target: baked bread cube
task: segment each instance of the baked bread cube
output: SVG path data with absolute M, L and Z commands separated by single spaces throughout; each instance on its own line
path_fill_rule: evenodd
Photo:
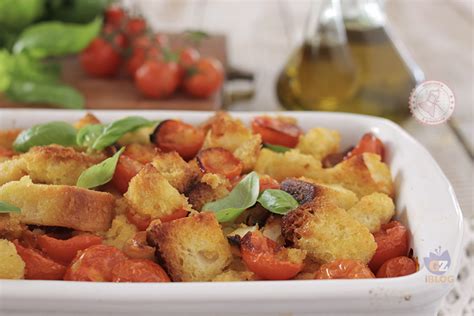
M 202 208 L 206 203 L 214 201 L 222 198 L 226 196 L 230 193 L 231 185 L 230 181 L 225 177 L 221 175 L 209 173 L 205 173 L 202 177 L 200 181 L 192 186 L 191 189 L 185 194 L 188 196 L 189 202 L 195 210 L 202 210 Z
M 324 169 L 324 173 L 317 180 L 323 183 L 340 185 L 352 191 L 357 194 L 359 198 L 366 195 L 376 192 L 381 192 L 390 196 L 394 196 L 394 188 L 392 178 L 388 166 L 382 162 L 380 155 L 369 153 L 365 153 L 362 155 L 358 155 L 348 159 L 338 164 L 332 168 Z
M 253 272 L 249 271 L 239 271 L 231 269 L 229 269 L 218 275 L 211 280 L 213 282 L 230 282 L 245 281 L 258 280 L 258 278 Z
M 296 177 L 294 178 L 302 177 L 306 177 L 314 179 L 318 179 L 322 171 L 321 162 L 310 155 L 303 154 L 296 150 L 292 150 L 282 153 L 275 152 L 269 149 L 263 148 L 260 152 L 255 167 L 255 171 L 261 174 L 266 174 L 272 177 L 278 181 L 281 181 L 287 178 Z
M 325 157 L 330 154 L 339 152 L 340 136 L 339 131 L 322 128 L 312 128 L 305 134 L 300 136 L 299 141 L 296 147 L 301 153 L 306 154 L 312 155 L 316 159 L 321 160 Z
M 9 241 L 4 239 L 0 239 L 0 279 L 23 279 L 25 271 L 25 264 L 21 257 L 19 256 L 13 243 Z
M 100 120 L 94 115 L 91 113 L 86 113 L 86 115 L 76 122 L 75 122 L 73 126 L 78 130 L 88 125 L 101 124 Z
M 151 164 L 147 164 L 129 183 L 128 191 L 124 194 L 129 206 L 137 214 L 154 219 L 173 214 L 176 210 L 190 210 L 191 208 L 187 201 L 186 197 L 180 194 L 177 189 L 173 187 L 163 175 Z
M 347 210 L 348 214 L 368 228 L 371 233 L 374 233 L 380 230 L 381 225 L 388 223 L 395 214 L 395 207 L 391 198 L 385 194 L 376 192 L 363 197 L 351 208 Z
M 0 187 L 0 200 L 16 206 L 21 209 L 20 218 L 21 223 L 46 226 L 54 226 L 65 227 L 83 231 L 94 232 L 105 231 L 109 229 L 112 220 L 115 204 L 115 198 L 109 193 L 94 191 L 73 186 L 34 184 L 29 177 L 26 176 L 19 180 L 10 182 Z
M 168 272 L 173 281 L 210 281 L 218 275 L 222 273 L 227 266 L 231 263 L 232 259 L 231 249 L 213 213 L 203 212 L 189 217 L 183 218 L 164 223 L 157 221 L 153 222 L 148 229 L 148 242 L 157 247 L 157 250 L 164 262 Z
M 0 238 L 3 238 L 11 240 L 19 238 L 25 228 L 20 221 L 20 214 L 14 213 L 0 213 Z
M 15 158 L 1 162 L 0 163 L 0 186 L 4 184 L 12 181 L 16 181 L 20 179 L 27 174 L 25 170 L 26 166 L 25 161 L 19 157 L 15 157 Z
M 369 262 L 374 254 L 377 246 L 373 236 L 366 227 L 353 218 L 343 209 L 331 203 L 326 203 L 322 205 L 317 202 L 310 202 L 301 206 L 283 217 L 282 226 L 282 233 L 289 243 L 295 247 L 306 251 L 309 258 L 320 264 L 326 263 L 338 259 L 351 259 L 358 260 L 365 263 Z
M 108 245 L 113 246 L 121 250 L 122 250 L 125 243 L 135 235 L 138 229 L 133 224 L 129 223 L 125 215 L 117 215 L 113 220 L 110 228 L 104 235 L 104 239 L 105 237 L 104 243 Z
M 21 156 L 25 163 L 25 171 L 35 183 L 70 185 L 76 185 L 78 179 L 81 173 L 93 165 L 100 163 L 106 156 L 92 156 L 76 151 L 72 148 L 55 145 L 46 146 L 34 147 L 29 151 Z
M 174 152 L 163 153 L 165 152 L 158 152 L 152 162 L 152 164 L 171 185 L 175 188 L 181 193 L 186 192 L 198 179 L 200 175 L 200 171 L 197 167 L 195 168 L 190 164 L 183 160 L 177 152 L 173 151 Z

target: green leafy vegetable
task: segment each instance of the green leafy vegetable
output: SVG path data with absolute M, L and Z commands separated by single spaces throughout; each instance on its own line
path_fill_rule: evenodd
M 49 0 L 50 4 L 50 7 L 48 11 L 48 17 L 52 20 L 58 20 L 66 22 L 81 23 L 87 23 L 91 21 L 96 17 L 102 14 L 107 5 L 111 3 L 111 0 Z
M 31 23 L 42 15 L 44 10 L 44 0 L 0 0 L 0 28 L 6 28 L 14 30 L 22 29 L 26 26 Z
M 83 171 L 78 180 L 76 186 L 89 189 L 108 183 L 112 178 L 114 174 L 118 160 L 123 151 L 124 151 L 125 147 L 122 147 L 119 151 L 109 158 L 96 165 L 92 166 L 84 171 Z
M 293 198 L 293 196 L 284 191 L 275 189 L 266 189 L 260 196 L 257 200 L 263 207 L 273 213 L 283 215 L 293 210 L 299 206 L 298 202 Z
M 34 146 L 41 146 L 55 144 L 66 146 L 74 146 L 76 143 L 76 130 L 70 124 L 59 121 L 55 121 L 49 123 L 36 125 L 20 133 L 13 144 L 14 149 L 19 152 L 25 152 Z
M 31 26 L 27 28 L 23 31 L 13 47 L 14 53 L 26 52 L 31 56 L 37 58 L 42 58 L 52 56 L 59 56 L 77 53 L 83 50 L 100 31 L 102 22 L 100 18 L 97 18 L 89 23 L 84 25 L 80 24 L 71 24 L 55 21 L 42 22 Z
M 17 213 L 21 212 L 21 209 L 15 206 L 3 201 L 0 201 L 0 213 L 16 212 Z
M 79 146 L 87 147 L 91 147 L 99 136 L 104 132 L 105 126 L 101 124 L 90 124 L 92 125 L 87 125 L 80 129 L 77 134 L 76 141 Z
M 92 145 L 92 149 L 101 150 L 113 144 L 125 134 L 142 127 L 157 123 L 144 118 L 136 116 L 131 116 L 120 120 L 118 120 L 110 124 L 106 125 L 101 135 L 98 137 L 96 139 Z
M 248 208 L 252 206 L 256 203 L 259 193 L 259 177 L 255 172 L 251 172 L 240 181 L 230 193 L 229 195 L 219 200 L 205 204 L 201 210 L 215 212 L 216 217 L 219 222 L 226 222 L 234 220 Z
M 283 153 L 292 149 L 292 148 L 287 147 L 279 145 L 274 145 L 266 143 L 263 144 L 264 147 L 269 149 L 275 152 Z

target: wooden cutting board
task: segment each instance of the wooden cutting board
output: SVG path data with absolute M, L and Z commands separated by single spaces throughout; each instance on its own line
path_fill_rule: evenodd
M 84 96 L 86 100 L 86 108 L 91 109 L 159 109 L 182 110 L 217 110 L 221 108 L 222 104 L 222 90 L 207 99 L 198 99 L 192 98 L 179 91 L 175 93 L 172 97 L 162 100 L 147 99 L 140 94 L 135 87 L 131 78 L 127 77 L 125 73 L 121 73 L 117 78 L 111 79 L 104 79 L 92 78 L 86 75 L 82 70 L 77 56 L 73 56 L 61 59 L 63 81 L 79 90 Z M 201 42 L 199 49 L 202 56 L 212 56 L 220 60 L 226 69 L 227 66 L 226 37 L 221 35 L 214 35 Z M 32 104 L 12 102 L 0 97 L 0 107 L 26 107 L 30 108 L 47 107 L 52 107 L 45 104 Z M 177 49 L 184 46 L 185 42 L 183 35 L 169 34 L 170 44 L 173 49 Z

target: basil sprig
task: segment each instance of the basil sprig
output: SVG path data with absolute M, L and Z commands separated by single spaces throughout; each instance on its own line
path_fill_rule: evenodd
M 116 167 L 120 156 L 126 147 L 123 147 L 111 157 L 105 160 L 98 164 L 94 165 L 82 172 L 78 180 L 76 186 L 89 189 L 108 183 L 112 178 L 115 172 Z
M 86 147 L 92 147 L 92 146 L 98 137 L 103 134 L 105 127 L 104 125 L 100 124 L 91 124 L 83 127 L 79 130 L 77 134 L 76 141 L 79 146 Z
M 234 220 L 248 208 L 252 206 L 256 203 L 259 193 L 259 177 L 255 172 L 251 172 L 242 179 L 234 188 L 229 195 L 219 200 L 205 204 L 201 210 L 215 212 L 216 217 L 219 222 L 228 222 Z
M 20 133 L 13 144 L 14 149 L 18 152 L 25 152 L 34 146 L 43 146 L 52 144 L 56 144 L 64 146 L 74 146 L 76 143 L 76 131 L 73 126 L 65 122 L 57 121 L 36 125 Z
M 299 206 L 298 202 L 293 198 L 293 196 L 284 191 L 276 189 L 267 189 L 261 194 L 257 200 L 263 207 L 273 213 L 277 214 L 284 215 L 293 210 Z
M 21 211 L 21 209 L 13 205 L 3 201 L 0 201 L 0 213 L 7 213 L 11 212 L 20 213 Z
M 267 148 L 275 152 L 282 153 L 283 153 L 292 149 L 292 148 L 287 147 L 279 145 L 267 144 L 269 143 L 264 143 L 263 146 L 265 148 Z

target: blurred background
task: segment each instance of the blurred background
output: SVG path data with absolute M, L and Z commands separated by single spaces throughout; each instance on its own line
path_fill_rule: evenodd
M 455 288 L 446 299 L 440 315 L 461 315 L 474 313 L 473 284 L 474 248 L 473 169 L 474 127 L 473 121 L 474 89 L 474 0 L 159 0 L 0 0 L 0 107 L 33 107 L 121 109 L 163 109 L 259 111 L 296 110 L 323 110 L 353 112 L 380 116 L 394 120 L 425 145 L 438 162 L 453 184 L 466 219 L 466 251 L 460 276 Z M 408 106 L 410 92 L 424 80 L 437 80 L 443 82 L 454 91 L 456 107 L 450 121 L 437 125 L 425 125 L 412 118 Z

